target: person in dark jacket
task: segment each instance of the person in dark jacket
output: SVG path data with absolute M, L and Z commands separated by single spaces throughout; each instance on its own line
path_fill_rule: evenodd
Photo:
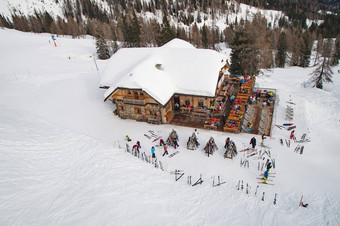
M 228 148 L 228 147 L 230 143 L 230 138 L 228 137 L 225 142 L 225 144 L 224 148 Z
M 268 174 L 269 172 L 272 167 L 272 166 L 271 162 L 268 162 L 267 167 L 267 168 Z
M 253 149 L 256 147 L 256 139 L 254 136 L 252 139 L 251 137 L 250 144 L 251 144 Z

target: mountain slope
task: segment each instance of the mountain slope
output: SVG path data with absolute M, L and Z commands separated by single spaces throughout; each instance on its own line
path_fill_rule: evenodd
M 68 37 L 57 37 L 58 48 L 49 42 L 50 34 L 34 34 L 2 29 L 0 33 L 1 41 L 0 72 L 0 221 L 2 225 L 50 224 L 95 225 L 254 225 L 340 225 L 339 169 L 338 132 L 340 127 L 339 76 L 334 76 L 334 82 L 323 90 L 302 88 L 301 83 L 306 80 L 311 69 L 295 68 L 277 69 L 258 77 L 256 86 L 276 88 L 279 94 L 275 123 L 280 124 L 284 122 L 286 102 L 290 95 L 296 103 L 295 111 L 296 134 L 298 138 L 309 129 L 312 142 L 305 144 L 304 155 L 294 153 L 295 143 L 290 148 L 280 145 L 279 138 L 288 139 L 289 132 L 274 127 L 273 136 L 266 139 L 265 144 L 271 147 L 271 156 L 276 159 L 276 177 L 272 179 L 275 186 L 260 184 L 256 197 L 257 177 L 263 172 L 258 170 L 258 158 L 249 158 L 250 164 L 249 169 L 240 167 L 242 152 L 233 160 L 223 158 L 225 137 L 232 137 L 239 150 L 248 146 L 252 134 L 232 134 L 199 129 L 198 139 L 201 145 L 196 151 L 186 150 L 186 141 L 194 129 L 169 125 L 152 125 L 131 120 L 123 120 L 114 115 L 112 103 L 103 102 L 104 90 L 98 89 L 98 76 L 92 55 L 95 51 L 93 38 L 75 39 Z M 150 154 L 150 148 L 156 144 L 144 136 L 150 130 L 166 138 L 173 128 L 179 133 L 180 153 L 171 158 L 161 156 L 163 150 L 156 146 L 156 156 L 164 163 L 165 171 L 156 168 L 152 165 L 125 152 L 125 135 L 132 137 L 131 147 L 138 139 L 142 146 L 141 151 Z M 209 159 L 201 149 L 210 137 L 214 137 L 219 149 Z M 176 169 L 184 170 L 185 174 L 177 183 L 170 172 Z M 187 184 L 187 176 L 192 176 L 192 182 L 196 182 L 201 173 L 204 183 L 193 187 Z M 218 187 L 212 187 L 213 181 L 217 182 L 217 175 L 226 183 Z M 309 204 L 308 208 L 297 207 L 303 194 L 305 203 Z M 244 190 L 235 189 L 240 179 L 244 182 Z M 100 75 L 107 61 L 98 61 Z M 248 195 L 245 190 L 247 182 L 251 187 Z M 277 205 L 272 203 L 277 192 Z M 255 136 L 259 144 L 261 136 Z M 265 199 L 260 201 L 264 191 Z M 176 150 L 169 148 L 170 154 Z

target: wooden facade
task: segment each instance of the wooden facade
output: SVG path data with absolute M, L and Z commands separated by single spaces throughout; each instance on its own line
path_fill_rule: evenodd
M 105 100 L 109 99 L 115 103 L 117 108 L 117 113 L 121 118 L 132 119 L 139 121 L 143 121 L 156 124 L 169 123 L 176 113 L 188 113 L 193 117 L 204 119 L 210 117 L 210 107 L 214 105 L 215 96 L 210 97 L 206 96 L 190 95 L 175 93 L 165 105 L 162 105 L 146 92 L 141 89 L 118 88 L 110 94 Z M 221 88 L 220 80 L 224 77 L 224 72 L 229 68 L 229 64 L 227 62 L 219 73 L 218 82 L 216 85 L 216 91 Z
M 117 108 L 117 113 L 121 118 L 130 119 L 134 119 L 138 121 L 143 121 L 156 124 L 166 123 L 170 122 L 176 112 L 186 112 L 190 113 L 194 116 L 200 117 L 204 117 L 208 116 L 209 109 L 215 97 L 193 96 L 194 95 L 174 94 L 170 100 L 163 106 L 153 98 L 144 91 L 139 89 L 134 89 L 118 88 L 106 99 L 109 99 L 115 103 Z

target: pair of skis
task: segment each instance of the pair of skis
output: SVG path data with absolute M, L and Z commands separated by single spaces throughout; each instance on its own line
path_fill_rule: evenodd
M 220 177 L 219 175 L 218 178 L 217 184 L 215 184 L 215 177 L 213 180 L 213 187 L 216 187 L 221 185 L 227 182 L 221 182 Z
M 244 168 L 247 167 L 249 168 L 249 160 L 245 159 L 243 162 L 241 158 L 240 163 L 240 167 L 242 167 L 243 165 Z
M 275 206 L 277 202 L 277 193 L 275 193 L 274 197 L 274 201 L 273 202 Z M 261 199 L 263 201 L 264 201 L 265 193 L 264 191 Z
M 170 173 L 175 174 L 175 181 L 177 181 L 182 178 L 185 173 L 181 170 L 179 170 L 175 169 L 175 171 Z M 179 174 L 179 178 L 178 176 Z
M 273 185 L 275 184 L 271 183 L 264 182 L 264 177 L 263 179 L 264 175 L 265 174 L 260 174 L 260 177 L 256 179 L 262 180 L 257 183 L 269 185 Z M 274 175 L 277 173 L 269 173 L 268 178 L 272 178 L 276 176 Z M 267 179 L 267 181 L 273 182 L 272 181 L 274 180 Z
M 170 158 L 171 158 L 180 152 L 178 151 L 177 151 L 173 153 L 168 156 Z
M 202 184 L 203 183 L 202 176 L 201 174 L 200 177 L 192 186 L 197 186 L 195 185 Z

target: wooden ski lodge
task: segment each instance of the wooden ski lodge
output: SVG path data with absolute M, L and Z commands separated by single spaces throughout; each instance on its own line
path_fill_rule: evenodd
M 269 135 L 270 134 L 276 94 L 275 90 L 261 89 L 254 89 L 255 76 L 231 76 L 227 73 L 229 65 L 224 55 L 212 50 L 198 49 L 183 40 L 175 39 L 161 47 L 153 48 L 127 48 L 121 49 L 110 58 L 100 83 L 104 87 L 109 87 L 105 94 L 105 101 L 110 100 L 116 105 L 115 113 L 122 118 L 157 124 L 163 124 L 167 123 L 198 128 L 203 128 L 237 133 L 246 132 Z

